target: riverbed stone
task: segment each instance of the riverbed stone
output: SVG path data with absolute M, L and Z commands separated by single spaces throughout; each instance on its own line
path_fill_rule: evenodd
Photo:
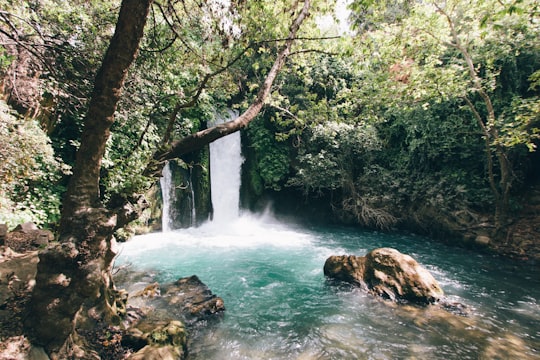
M 175 320 L 161 320 L 150 317 L 143 320 L 134 327 L 130 328 L 124 336 L 123 344 L 131 347 L 137 349 L 135 353 L 128 358 L 134 360 L 142 359 L 147 360 L 184 359 L 187 349 L 187 333 L 184 325 L 181 321 Z
M 204 319 L 209 316 L 222 313 L 225 309 L 223 299 L 213 294 L 209 288 L 195 275 L 189 277 L 181 278 L 167 288 L 163 296 L 170 305 L 179 306 L 186 320 L 190 323 Z
M 366 256 L 343 255 L 339 256 L 332 256 L 327 259 L 324 266 L 324 274 L 329 278 L 347 282 L 365 288 L 371 293 L 396 302 L 405 301 L 414 303 L 427 304 L 436 302 L 443 297 L 443 291 L 429 271 L 421 266 L 411 256 L 404 254 L 393 248 L 381 248 L 370 251 Z
M 169 345 L 165 346 L 154 346 L 148 345 L 143 348 L 129 357 L 128 360 L 174 360 L 183 359 L 184 357 L 183 353 L 179 352 L 178 348 Z
M 478 245 L 484 246 L 488 246 L 491 242 L 491 240 L 489 236 L 481 235 L 477 235 L 475 239 L 475 243 Z

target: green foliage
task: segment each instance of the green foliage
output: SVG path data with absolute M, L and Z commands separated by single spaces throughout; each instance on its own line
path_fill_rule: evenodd
M 94 78 L 113 30 L 120 2 L 99 0 L 85 1 L 41 0 L 22 2 L 8 2 L 2 7 L 3 13 L 0 24 L 5 36 L 9 38 L 4 49 L 14 68 L 18 68 L 17 76 L 8 75 L 13 81 L 14 93 L 24 94 L 30 83 L 34 88 L 35 103 L 40 109 L 32 109 L 41 126 L 51 138 L 56 153 L 68 164 L 73 164 L 76 148 L 72 143 L 78 143 L 87 101 L 92 87 Z M 20 100 L 28 102 L 29 98 Z
M 359 35 L 350 42 L 340 40 L 341 51 L 334 55 L 322 54 L 297 57 L 281 75 L 265 115 L 267 126 L 279 141 L 286 141 L 290 149 L 289 162 L 292 171 L 287 180 L 287 185 L 301 187 L 307 194 L 334 190 L 344 196 L 342 210 L 350 213 L 360 222 L 377 226 L 392 222 L 392 216 L 383 209 L 409 209 L 426 205 L 449 215 L 467 208 L 485 210 L 492 207 L 493 199 L 487 179 L 487 162 L 483 130 L 463 98 L 469 98 L 482 118 L 487 115 L 463 53 L 456 48 L 448 20 L 435 6 L 450 11 L 457 37 L 468 50 L 480 80 L 480 85 L 492 100 L 497 116 L 495 124 L 499 133 L 499 140 L 491 145 L 500 144 L 512 151 L 509 155 L 518 163 L 525 146 L 533 151 L 538 138 L 538 99 L 535 87 L 540 77 L 532 75 L 540 64 L 537 24 L 528 20 L 527 4 L 519 2 L 520 11 L 509 9 L 494 1 L 477 1 L 473 6 L 461 1 L 435 5 L 405 1 L 354 1 L 352 7 Z M 322 47 L 335 51 L 336 47 Z
M 485 135 L 464 99 L 469 99 L 483 119 L 487 111 L 477 88 L 485 89 L 497 113 L 492 125 L 500 135 L 490 146 L 502 145 L 510 158 L 519 163 L 538 143 L 539 130 L 540 44 L 537 3 L 527 0 L 506 4 L 492 0 L 431 2 L 355 0 L 350 4 L 356 36 L 329 40 L 315 39 L 322 34 L 315 25 L 318 15 L 328 13 L 334 2 L 314 1 L 313 11 L 273 89 L 262 114 L 245 131 L 254 160 L 250 176 L 253 189 L 260 195 L 264 189 L 280 190 L 285 186 L 296 186 L 306 193 L 331 192 L 344 196 L 342 210 L 359 216 L 357 220 L 377 225 L 376 219 L 391 219 L 378 209 L 401 209 L 423 203 L 453 212 L 457 207 L 488 207 L 492 199 L 486 179 Z M 167 7 L 158 2 L 152 10 L 140 54 L 130 72 L 122 100 L 119 105 L 103 165 L 101 183 L 104 201 L 116 195 L 128 196 L 150 185 L 141 173 L 153 151 L 161 145 L 175 109 L 181 108 L 171 126 L 170 141 L 204 128 L 216 109 L 224 106 L 243 109 L 251 102 L 285 37 L 294 9 L 288 0 L 269 2 L 240 1 L 218 7 L 214 2 L 182 1 Z M 92 81 L 113 28 L 119 2 L 46 0 L 17 5 L 9 1 L 7 10 L 18 31 L 34 41 L 40 61 L 53 66 L 39 66 L 42 103 L 48 106 L 37 118 L 50 136 L 56 153 L 67 163 L 73 162 Z M 2 165 L 2 209 L 18 209 L 18 216 L 36 217 L 40 223 L 55 222 L 61 190 L 57 171 L 63 166 L 44 150 L 39 158 L 26 149 L 17 157 L 12 149 L 2 155 L 12 157 Z M 17 58 L 5 48 L 0 48 L 0 69 L 4 72 Z M 456 45 L 457 38 L 472 58 L 480 86 L 471 77 L 466 58 Z M 22 126 L 4 122 L 1 136 L 11 136 L 13 129 Z M 4 150 L 13 142 L 2 142 Z
M 62 175 L 68 172 L 68 168 L 63 165 L 61 161 L 54 157 L 53 151 L 48 138 L 35 121 L 22 119 L 11 112 L 3 100 L 0 104 L 0 222 L 4 222 L 12 226 L 16 225 L 22 221 L 32 221 L 39 225 L 50 226 L 59 221 L 60 197 L 63 189 L 59 183 Z
M 500 144 L 507 148 L 521 145 L 525 145 L 530 152 L 535 151 L 537 147 L 536 144 L 540 138 L 540 97 L 536 97 L 527 99 L 516 97 L 513 102 L 511 107 L 504 116 L 509 118 L 502 124 L 501 133 L 503 135 L 500 140 Z
M 395 23 L 400 21 L 407 17 L 414 2 L 410 0 L 385 0 L 381 1 L 371 0 L 353 0 L 350 5 L 350 9 L 352 10 L 351 21 L 354 28 L 360 32 L 372 30 L 383 27 L 385 25 L 391 23 Z
M 319 192 L 323 190 L 334 190 L 340 188 L 346 188 L 353 181 L 369 158 L 368 153 L 378 149 L 380 145 L 374 126 L 363 124 L 356 125 L 334 122 L 328 122 L 324 124 L 317 125 L 310 129 L 309 134 L 300 147 L 297 159 L 296 173 L 289 181 L 289 185 L 302 187 L 305 192 Z
M 515 3 L 521 9 L 511 9 L 496 1 L 476 1 L 472 3 L 457 0 L 452 2 L 414 3 L 403 2 L 407 11 L 403 17 L 388 17 L 388 12 L 400 2 L 381 2 L 372 8 L 368 18 L 378 17 L 378 26 L 359 28 L 362 49 L 354 54 L 365 76 L 357 90 L 361 112 L 379 121 L 377 127 L 385 149 L 377 158 L 376 163 L 383 166 L 409 195 L 406 199 L 410 204 L 432 201 L 441 211 L 455 208 L 457 198 L 460 206 L 487 207 L 493 200 L 486 177 L 488 160 L 485 150 L 485 130 L 478 124 L 481 119 L 488 129 L 496 129 L 497 137 L 492 138 L 491 145 L 504 145 L 506 158 L 519 162 L 525 146 L 532 151 L 538 138 L 538 98 L 534 91 L 534 75 L 527 81 L 540 64 L 539 28 L 537 22 L 528 21 L 534 10 L 530 1 Z M 487 109 L 480 91 L 484 91 L 493 104 L 496 119 L 487 121 Z M 356 187 L 364 189 L 376 189 L 379 184 L 364 178 Z M 354 1 L 353 8 L 363 17 L 362 6 L 370 2 Z M 465 98 L 470 99 L 476 114 L 466 105 Z M 469 60 L 474 68 L 474 76 L 470 73 Z M 441 194 L 434 203 L 432 195 Z M 377 82 L 376 88 L 368 83 Z
M 255 156 L 256 164 L 255 168 L 258 175 L 254 177 L 256 188 L 262 193 L 261 185 L 265 188 L 271 188 L 275 190 L 279 190 L 289 173 L 289 152 L 288 147 L 285 143 L 276 141 L 272 131 L 268 128 L 264 126 L 264 121 L 261 117 L 252 122 L 246 131 L 250 144 L 249 146 L 253 149 Z M 257 184 L 259 179 L 262 184 Z

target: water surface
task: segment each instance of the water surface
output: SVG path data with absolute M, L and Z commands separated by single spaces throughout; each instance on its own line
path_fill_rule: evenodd
M 272 220 L 245 216 L 223 224 L 208 224 L 199 228 L 136 237 L 122 246 L 116 266 L 131 264 L 130 270 L 147 272 L 149 279 L 165 283 L 195 274 L 219 296 L 223 298 L 227 309 L 221 322 L 194 329 L 189 359 L 468 359 L 540 359 L 540 273 L 537 267 L 445 245 L 412 235 L 391 235 L 345 228 L 306 228 L 281 224 Z M 345 254 L 363 255 L 376 247 L 392 247 L 410 255 L 432 272 L 450 300 L 465 304 L 471 313 L 466 318 L 436 310 L 392 305 L 347 286 L 337 287 L 327 283 L 322 272 L 327 256 Z

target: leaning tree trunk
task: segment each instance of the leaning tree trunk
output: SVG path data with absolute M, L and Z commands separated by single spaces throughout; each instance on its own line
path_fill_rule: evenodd
M 51 246 L 40 254 L 40 260 L 26 325 L 35 342 L 42 345 L 54 359 L 67 340 L 76 337 L 76 329 L 100 321 L 114 322 L 118 320 L 117 311 L 117 295 L 114 289 L 110 272 L 114 255 L 111 246 L 114 231 L 135 214 L 128 207 L 114 211 L 105 209 L 99 199 L 99 178 L 101 164 L 116 109 L 128 69 L 136 56 L 152 0 L 123 0 L 116 25 L 116 29 L 97 75 L 87 114 L 73 173 L 64 199 L 59 237 L 59 244 Z

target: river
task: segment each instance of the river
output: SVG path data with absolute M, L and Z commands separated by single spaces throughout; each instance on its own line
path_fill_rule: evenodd
M 116 265 L 131 264 L 131 270 L 147 272 L 147 281 L 172 282 L 179 278 L 196 274 L 216 294 L 224 299 L 226 310 L 222 321 L 195 329 L 188 359 L 461 359 L 540 359 L 540 273 L 537 266 L 517 262 L 446 245 L 418 236 L 399 234 L 386 234 L 349 228 L 331 227 L 308 228 L 282 224 L 269 217 L 257 217 L 250 215 L 223 224 L 209 223 L 198 228 L 138 236 L 123 245 Z M 466 305 L 467 317 L 436 310 L 394 305 L 375 298 L 358 289 L 329 284 L 323 276 L 324 261 L 332 254 L 350 254 L 363 255 L 376 247 L 392 247 L 412 256 L 432 273 L 439 282 L 449 300 Z

